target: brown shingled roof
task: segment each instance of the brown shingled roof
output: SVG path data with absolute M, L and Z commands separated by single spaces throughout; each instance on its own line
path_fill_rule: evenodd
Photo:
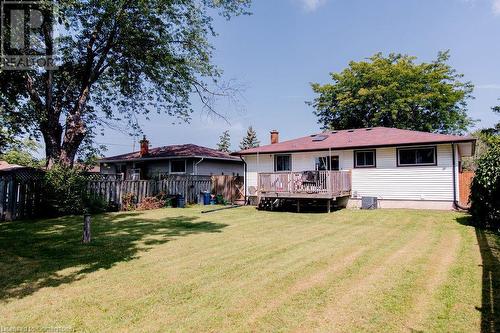
M 347 149 L 403 145 L 428 144 L 460 142 L 475 142 L 474 138 L 462 136 L 431 133 L 393 128 L 378 127 L 367 128 L 348 130 L 329 131 L 278 143 L 245 150 L 234 153 L 234 155 L 244 155 L 260 153 L 277 153 L 282 152 L 305 151 L 336 149 Z
M 192 144 L 184 144 L 182 145 L 173 145 L 154 148 L 150 148 L 148 156 L 141 157 L 139 152 L 133 152 L 125 154 L 108 157 L 101 159 L 100 162 L 121 161 L 141 160 L 152 159 L 187 157 L 191 157 L 213 159 L 219 159 L 240 161 L 240 159 L 227 153 L 221 152 L 213 149 Z

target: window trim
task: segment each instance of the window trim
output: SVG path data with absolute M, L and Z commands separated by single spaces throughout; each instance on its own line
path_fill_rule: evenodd
M 187 160 L 183 160 L 181 161 L 184 161 L 184 172 L 176 172 L 172 171 L 172 162 L 177 161 L 175 162 L 180 161 L 180 160 L 174 159 L 169 161 L 169 173 L 172 174 L 186 174 L 187 170 Z
M 398 147 L 396 150 L 396 157 L 397 167 L 418 167 L 433 166 L 437 166 L 437 146 L 417 146 L 415 147 Z M 430 148 L 434 149 L 434 162 L 432 163 L 425 163 L 405 164 L 401 164 L 400 161 L 400 156 L 399 152 L 402 150 L 413 150 L 424 149 L 428 149 Z
M 377 167 L 376 150 L 377 149 L 362 149 L 360 150 L 354 150 L 353 155 L 353 164 L 354 168 L 375 168 Z M 373 152 L 373 165 L 363 166 L 358 166 L 357 164 L 357 160 L 356 155 L 358 152 Z
M 291 172 L 293 170 L 292 161 L 292 154 L 275 154 L 274 157 L 274 172 Z M 290 170 L 285 170 L 277 171 L 277 157 L 280 156 L 288 156 L 290 160 L 289 161 L 290 166 Z

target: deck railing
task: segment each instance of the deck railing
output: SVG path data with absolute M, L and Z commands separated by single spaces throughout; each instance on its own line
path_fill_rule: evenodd
M 349 195 L 351 191 L 351 171 L 304 171 L 302 172 L 288 172 L 258 173 L 258 189 L 260 193 L 272 192 L 281 193 L 293 193 L 330 194 L 337 196 Z

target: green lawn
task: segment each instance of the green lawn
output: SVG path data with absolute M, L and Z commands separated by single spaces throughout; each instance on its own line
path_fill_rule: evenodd
M 384 210 L 371 211 L 343 210 L 328 214 L 304 214 L 258 211 L 250 207 L 201 214 L 201 206 L 184 209 L 165 209 L 152 211 L 107 214 L 93 218 L 91 245 L 81 245 L 81 218 L 68 218 L 0 224 L 0 327 L 70 327 L 77 331 L 212 331 L 342 331 L 412 331 L 478 332 L 499 329 L 500 323 L 491 320 L 495 311 L 499 313 L 500 272 L 498 263 L 500 244 L 498 235 L 478 231 L 467 225 L 467 216 L 459 213 L 434 211 Z

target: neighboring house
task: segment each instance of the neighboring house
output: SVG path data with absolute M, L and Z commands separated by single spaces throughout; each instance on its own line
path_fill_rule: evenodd
M 191 144 L 175 145 L 166 146 L 155 148 L 149 148 L 149 142 L 145 137 L 140 141 L 141 146 L 140 151 L 114 156 L 104 158 L 99 161 L 101 174 L 119 175 L 125 179 L 160 179 L 168 175 L 230 175 L 239 176 L 243 175 L 244 169 L 244 164 L 240 158 L 212 149 Z
M 376 197 L 380 208 L 422 208 L 451 209 L 455 207 L 459 191 L 459 177 L 461 157 L 473 155 L 475 147 L 475 139 L 461 136 L 438 134 L 391 128 L 377 127 L 361 129 L 330 131 L 279 143 L 277 130 L 271 132 L 271 144 L 234 153 L 243 157 L 247 164 L 246 177 L 246 188 L 248 195 L 259 201 L 273 199 L 275 203 L 277 198 L 296 199 L 299 207 L 299 199 L 326 199 L 329 207 L 331 201 L 341 198 L 348 199 L 348 206 L 359 207 L 361 197 Z

